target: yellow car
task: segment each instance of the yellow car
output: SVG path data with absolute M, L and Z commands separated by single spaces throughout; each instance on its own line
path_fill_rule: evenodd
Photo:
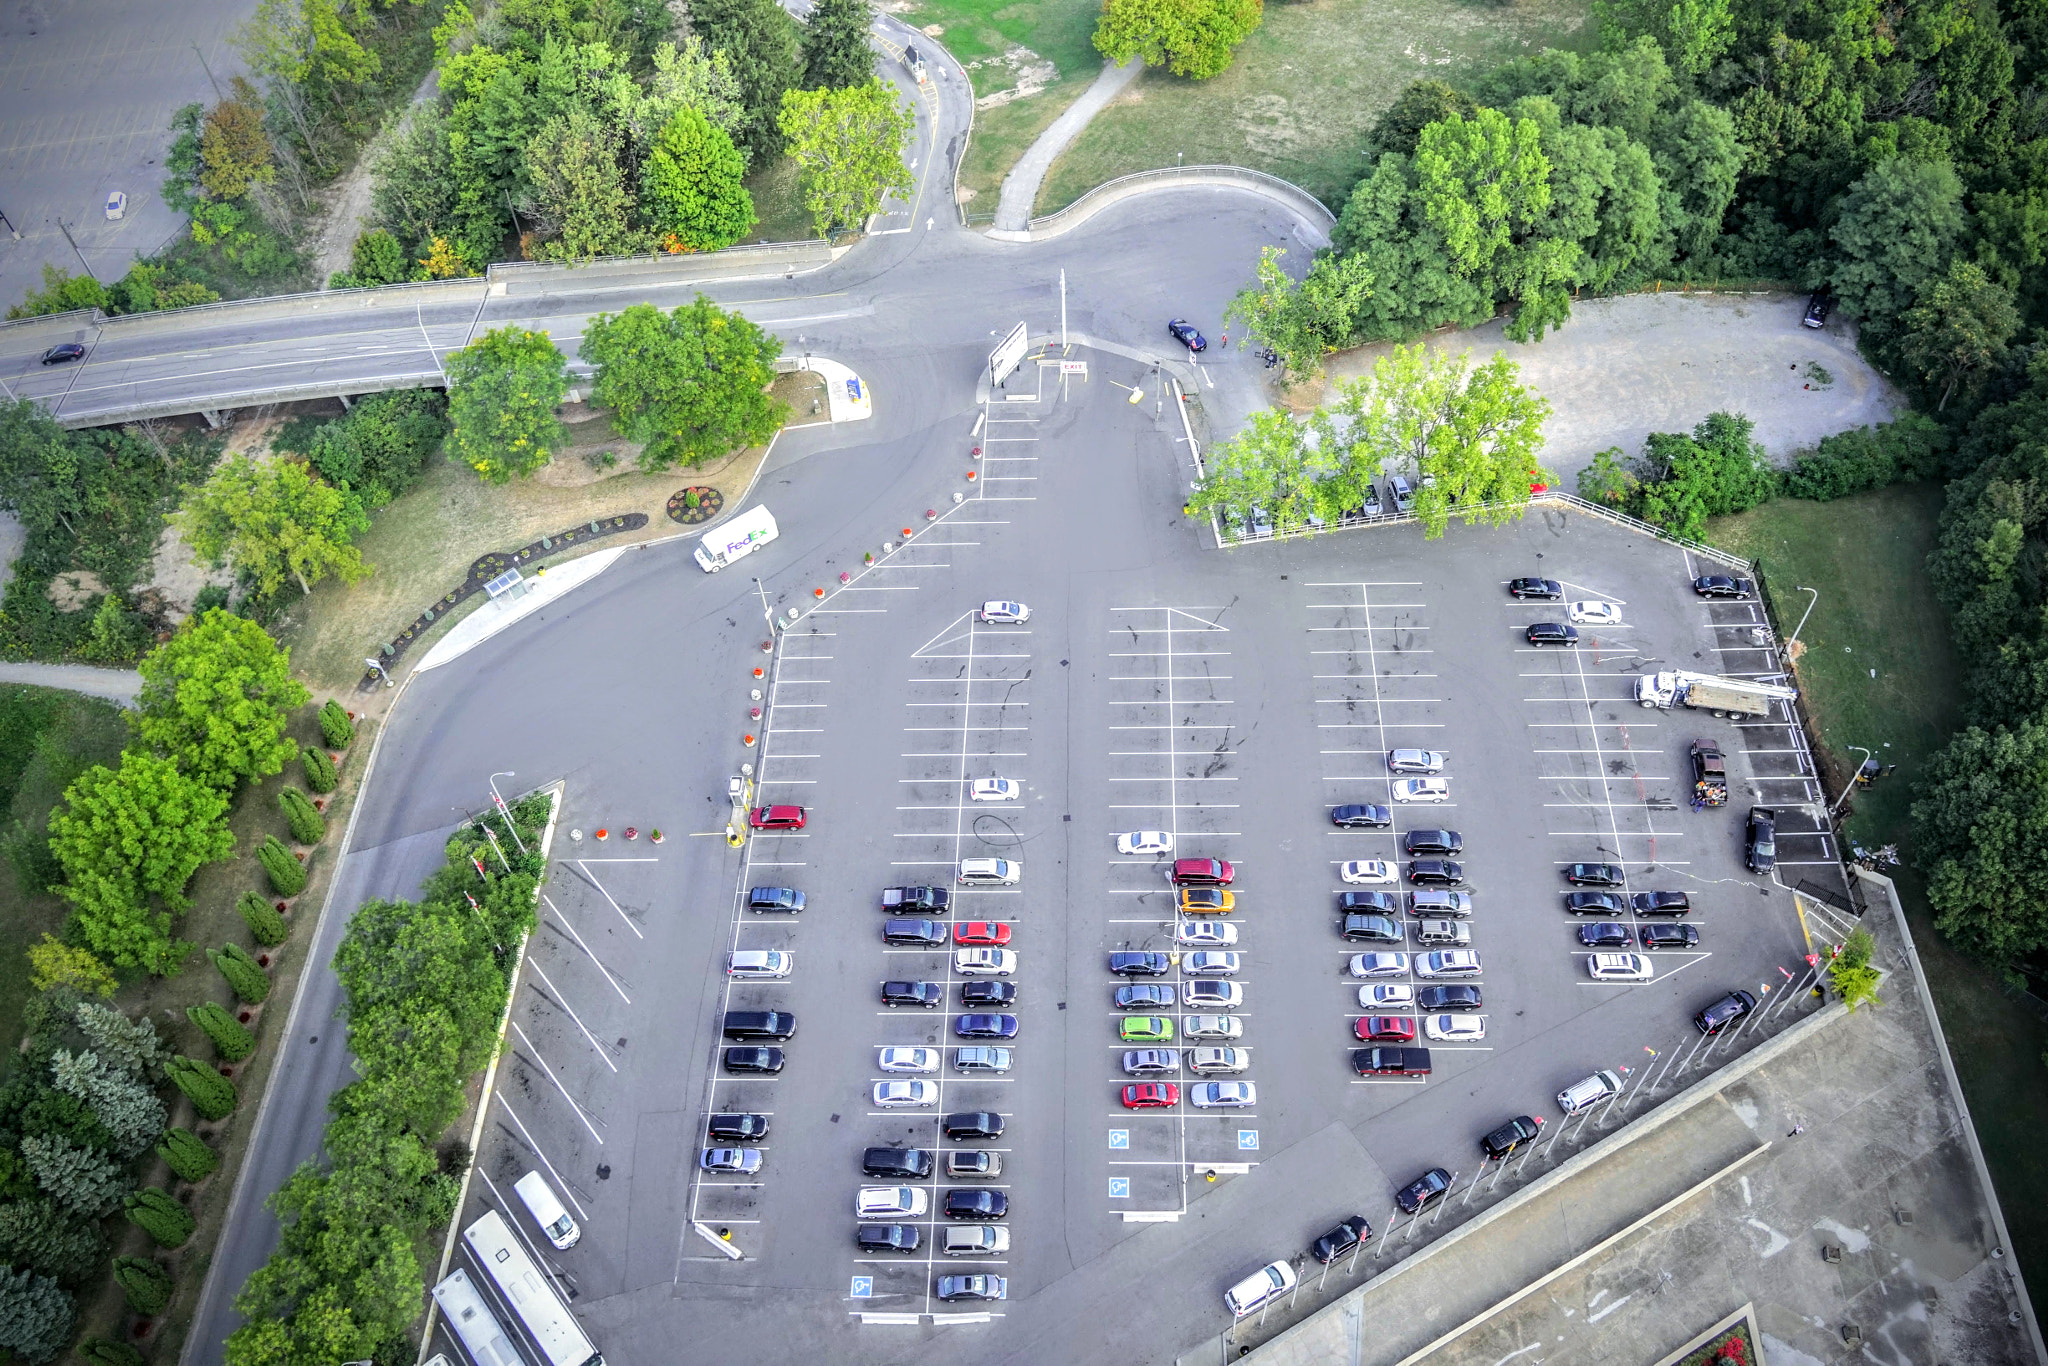
M 1229 914 L 1234 908 L 1234 894 L 1226 890 L 1209 887 L 1183 887 L 1179 894 L 1179 910 L 1186 914 Z

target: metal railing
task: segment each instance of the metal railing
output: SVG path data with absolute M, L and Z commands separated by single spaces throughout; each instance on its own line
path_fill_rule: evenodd
M 1056 235 L 1080 224 L 1111 203 L 1143 189 L 1206 185 L 1243 188 L 1270 195 L 1289 203 L 1326 227 L 1334 226 L 1337 216 L 1316 197 L 1288 180 L 1249 168 L 1221 165 L 1205 165 L 1148 170 L 1117 177 L 1092 188 L 1059 211 L 1031 219 L 1027 226 L 1034 239 Z

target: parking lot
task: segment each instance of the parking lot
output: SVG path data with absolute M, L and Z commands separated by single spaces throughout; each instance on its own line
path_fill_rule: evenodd
M 1223 1288 L 1356 1213 L 1385 1236 L 1394 1191 L 1431 1166 L 1453 1173 L 1453 1199 L 1473 1208 L 1522 1176 L 1480 1163 L 1477 1137 L 1517 1114 L 1560 1124 L 1555 1093 L 1599 1068 L 1638 1078 L 1691 1038 L 1690 1013 L 1735 987 L 1773 1001 L 1813 944 L 1840 936 L 1786 890 L 1805 878 L 1837 890 L 1831 838 L 1794 806 L 1826 801 L 1782 704 L 1756 723 L 1637 706 L 1631 680 L 1651 668 L 1759 676 L 1772 668 L 1756 604 L 1698 599 L 1689 580 L 1720 567 L 1592 517 L 1546 508 L 1503 530 L 1384 527 L 1218 553 L 1178 510 L 1191 472 L 1183 447 L 1102 379 L 1137 380 L 1095 356 L 1093 386 L 992 411 L 978 490 L 793 624 L 764 670 L 755 800 L 807 807 L 804 829 L 756 836 L 737 857 L 709 838 L 662 846 L 663 864 L 590 864 L 550 884 L 589 916 L 632 919 L 640 885 L 688 985 L 652 985 L 664 1064 L 611 1106 L 641 1172 L 673 1172 L 674 1200 L 641 1201 L 548 1262 L 596 1300 L 583 1312 L 609 1360 L 657 1359 L 686 1324 L 697 1351 L 772 1360 L 922 1361 L 965 1346 L 999 1360 L 1083 1362 L 1163 1358 L 1218 1331 Z M 1338 894 L 1408 887 L 1342 881 L 1347 860 L 1405 862 L 1404 837 L 1436 827 L 1458 831 L 1479 991 L 1482 1036 L 1432 1043 L 1428 1077 L 1360 1076 L 1349 1059 L 1361 1014 L 1417 1019 L 1414 1005 L 1361 1008 L 1361 984 L 1426 988 L 1417 918 L 1398 902 L 1401 944 L 1345 941 Z M 1591 982 L 1561 869 L 1580 861 L 1619 864 L 1623 892 L 1685 891 L 1698 947 L 1648 950 L 1652 981 Z M 953 893 L 937 920 L 1006 927 L 1016 987 L 1014 1038 L 965 1040 L 955 948 L 884 943 L 881 889 L 921 884 Z M 577 1097 L 605 1079 L 607 1026 L 589 1020 L 587 1057 L 515 1064 L 521 1129 L 495 1124 L 478 1164 L 496 1177 L 553 1156 L 564 1170 L 604 1160 Z M 1176 856 L 1230 860 L 1230 914 L 1181 915 L 1162 854 L 1118 854 L 1117 834 L 1168 833 Z M 1560 580 L 1569 600 L 1619 603 L 1619 625 L 1585 626 L 1577 649 L 1531 649 L 1522 629 L 1565 610 L 1508 596 L 1518 574 Z M 794 1012 L 780 1073 L 736 1076 L 720 1066 L 722 1011 Z M 942 1205 L 956 1188 L 1001 1192 L 1009 1248 L 987 1256 L 941 1255 Z M 758 1173 L 697 1173 L 709 1113 L 768 1115 Z M 1240 1048 L 1243 1072 L 1125 1074 L 1126 1049 Z M 1446 802 L 1395 802 L 1387 749 L 1442 751 Z M 599 965 L 558 931 L 539 940 L 528 973 L 581 973 L 563 998 L 604 1000 Z M 1119 1010 L 1110 953 L 1169 954 L 1158 1005 Z M 1728 755 L 1729 804 L 1694 811 L 1685 748 L 1711 737 Z M 1189 1008 L 1191 952 L 1234 952 L 1238 1005 Z M 1780 808 L 1777 879 L 1744 869 L 1742 818 L 1753 802 Z M 877 1145 L 938 1153 L 934 1175 L 905 1183 L 862 1176 L 862 1150 Z M 923 1215 L 857 1219 L 856 1192 L 903 1183 L 923 1190 Z M 788 978 L 724 981 L 726 954 L 759 948 L 794 955 Z M 950 1273 L 1005 1276 L 1006 1300 L 948 1305 L 934 1291 Z M 922 1236 L 909 1255 L 856 1248 L 859 1222 L 910 1223 Z M 1016 885 L 955 886 L 958 861 L 986 856 L 1023 865 Z M 999 1137 L 948 1140 L 940 1117 L 969 1110 L 1001 1116 Z M 1192 1090 L 1210 1081 L 1251 1082 L 1255 1104 L 1198 1109 Z M 937 983 L 938 1009 L 884 1007 L 882 982 Z M 1390 806 L 1390 827 L 1334 829 L 1329 810 L 1353 802 Z M 801 915 L 749 913 L 752 886 L 803 890 Z M 943 1155 L 970 1147 L 998 1154 L 999 1174 L 949 1178 Z M 930 1081 L 928 1104 L 877 1108 L 877 1081 Z M 883 1072 L 882 1048 L 937 1048 L 935 1071 Z M 957 1048 L 1007 1048 L 1007 1071 L 961 1071 Z M 1398 968 L 1362 984 L 1349 961 L 1370 950 L 1403 954 Z M 772 588 L 814 582 L 770 548 L 758 558 Z M 1172 1083 L 1173 1104 L 1126 1109 L 1123 1086 Z M 1119 1038 L 1120 1023 L 1142 1014 L 1171 1022 L 1174 1037 Z M 1238 1037 L 1188 1037 L 1196 1014 L 1234 1016 Z M 1024 623 L 977 621 L 987 598 L 1029 604 Z M 982 778 L 1011 779 L 1013 800 L 971 800 Z M 1233 942 L 1191 943 L 1196 922 L 1234 926 Z M 724 774 L 690 773 L 688 801 L 723 788 Z M 609 925 L 612 949 L 634 952 L 631 923 Z

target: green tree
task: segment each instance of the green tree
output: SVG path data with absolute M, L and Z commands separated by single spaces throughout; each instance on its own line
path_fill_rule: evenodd
M 77 1352 L 91 1366 L 147 1366 L 146 1360 L 138 1350 L 128 1344 L 104 1339 L 89 1339 L 80 1344 Z
M 1364 256 L 1320 255 L 1298 285 L 1279 264 L 1287 250 L 1270 246 L 1262 248 L 1254 282 L 1238 293 L 1226 310 L 1225 321 L 1240 324 L 1249 340 L 1276 351 L 1290 379 L 1310 378 L 1320 370 L 1324 356 L 1348 344 L 1354 333 L 1356 317 L 1375 286 Z
M 181 1180 L 191 1183 L 202 1181 L 218 1167 L 219 1157 L 205 1142 L 192 1132 L 183 1128 L 175 1128 L 166 1132 L 157 1147 L 158 1154 Z
M 205 117 L 200 138 L 200 183 L 212 198 L 226 200 L 240 199 L 254 185 L 275 180 L 274 152 L 263 126 L 263 107 L 259 94 L 245 78 L 234 77 L 231 97 L 223 98 Z
M 2022 323 L 2010 292 L 1990 280 L 1978 265 L 1959 259 L 1952 261 L 1946 274 L 1922 286 L 1915 306 L 1903 315 L 1899 350 L 1906 361 L 1940 397 L 1936 409 L 1941 412 L 1960 386 L 1975 387 L 1986 371 L 2000 363 L 2008 353 L 2008 344 Z
M 1869 964 L 1876 947 L 1874 937 L 1859 925 L 1838 947 L 1827 965 L 1832 985 L 1852 1012 L 1865 1003 L 1877 1004 L 1877 988 L 1882 976 Z
M 1413 508 L 1429 539 L 1442 535 L 1454 510 L 1470 522 L 1499 526 L 1522 516 L 1534 484 L 1556 479 L 1539 465 L 1543 424 L 1552 410 L 1543 397 L 1518 382 L 1518 367 L 1501 353 L 1474 369 L 1467 354 L 1451 357 L 1418 345 L 1396 348 L 1377 362 L 1371 375 L 1340 384 L 1333 411 L 1345 421 L 1345 461 L 1366 460 L 1375 468 L 1413 469 L 1420 479 Z
M 309 701 L 308 691 L 291 676 L 288 655 L 257 624 L 215 608 L 187 621 L 172 639 L 144 656 L 138 666 L 144 682 L 130 721 L 139 739 L 176 763 L 183 773 L 223 789 L 277 773 L 299 748 L 285 733 L 287 712 Z
M 109 302 L 105 288 L 91 275 L 76 277 L 46 261 L 42 266 L 43 289 L 39 292 L 31 289 L 23 303 L 9 308 L 6 316 L 10 320 L 55 314 L 76 310 L 105 309 Z
M 686 35 L 681 47 L 661 42 L 651 56 L 655 71 L 648 81 L 635 117 L 636 135 L 643 145 L 652 141 L 684 107 L 698 109 L 712 125 L 731 136 L 745 157 L 748 145 L 736 133 L 746 122 L 747 108 L 728 52 L 707 49 L 701 37 Z
M 254 1051 L 256 1041 L 254 1034 L 224 1007 L 213 1001 L 186 1008 L 187 1018 L 209 1038 L 221 1060 L 230 1063 L 242 1061 Z
M 25 1267 L 60 1281 L 81 1282 L 99 1271 L 108 1247 L 98 1225 L 80 1218 L 48 1198 L 34 1197 L 0 1203 L 0 1262 L 16 1267 Z
M 122 1164 L 98 1149 L 77 1144 L 61 1134 L 31 1134 L 20 1139 L 20 1153 L 37 1185 L 61 1204 L 87 1218 L 101 1218 L 115 1209 L 134 1184 Z
M 320 708 L 317 717 L 323 738 L 330 747 L 339 750 L 347 747 L 354 739 L 354 725 L 349 712 L 337 701 L 330 698 Z
M 758 221 L 750 196 L 744 187 L 745 159 L 726 133 L 711 123 L 701 111 L 687 106 L 679 110 L 662 131 L 642 166 L 642 201 L 651 230 L 674 238 L 691 251 L 717 250 L 742 240 Z
M 0 1269 L 0 1344 L 34 1366 L 53 1360 L 68 1342 L 76 1326 L 77 1313 L 71 1296 L 52 1279 L 27 1270 Z
M 446 358 L 451 429 L 448 441 L 451 456 L 474 470 L 489 483 L 505 483 L 515 475 L 525 476 L 546 465 L 568 436 L 556 413 L 567 392 L 566 359 L 545 332 L 509 325 L 492 331 Z
M 124 605 L 117 593 L 109 592 L 101 596 L 86 638 L 78 650 L 81 658 L 100 663 L 124 663 L 132 660 L 139 654 L 145 639 L 143 626 Z
M 324 835 L 324 820 L 305 793 L 296 788 L 287 787 L 280 792 L 280 807 L 286 817 L 294 840 L 301 844 L 310 845 L 318 843 Z
M 202 1119 L 215 1121 L 225 1118 L 236 1106 L 238 1098 L 234 1084 L 212 1067 L 182 1055 L 170 1060 L 167 1069 L 171 1081 L 193 1104 Z
M 694 301 L 665 314 L 648 304 L 633 305 L 619 315 L 601 314 L 587 324 L 579 355 L 595 367 L 594 401 L 610 411 L 613 425 L 626 438 L 645 443 L 641 458 L 642 468 L 655 471 L 679 463 L 694 467 L 743 446 L 766 441 L 786 418 L 786 406 L 767 392 L 781 342 L 738 313 L 726 313 L 700 293 Z
M 827 237 L 837 227 L 859 228 L 878 209 L 889 190 L 908 195 L 916 184 L 903 160 L 903 149 L 916 124 L 911 110 L 878 77 L 844 89 L 786 92 L 777 125 L 800 169 L 804 199 L 820 234 Z
M 273 887 L 280 896 L 295 896 L 305 886 L 306 876 L 303 865 L 290 849 L 271 835 L 257 851 L 258 862 L 264 869 Z
M 167 1248 L 176 1248 L 189 1241 L 197 1223 L 182 1202 L 160 1188 L 149 1187 L 129 1194 L 124 1203 L 126 1217 L 145 1232 L 157 1245 Z
M 27 950 L 31 971 L 31 986 L 37 993 L 60 987 L 105 998 L 112 996 L 117 988 L 117 980 L 101 959 L 88 949 L 65 944 L 45 932 L 40 941 Z
M 181 774 L 173 762 L 131 749 L 117 771 L 94 765 L 66 790 L 64 806 L 50 817 L 50 848 L 64 870 L 65 882 L 56 892 L 72 904 L 80 930 L 91 948 L 121 966 L 142 966 L 158 976 L 170 973 L 190 947 L 171 937 L 172 914 L 188 907 L 183 890 L 199 867 L 229 857 L 235 843 L 226 821 L 228 799 L 219 789 Z M 166 909 L 154 909 L 152 897 Z
M 1612 447 L 1595 454 L 1590 464 L 1578 473 L 1576 489 L 1582 498 L 1621 510 L 1631 510 L 1636 504 L 1642 481 L 1628 466 L 1620 447 Z
M 388 229 L 376 228 L 359 234 L 353 246 L 350 269 L 337 275 L 331 283 L 336 287 L 370 287 L 403 282 L 410 278 L 411 266 L 397 238 Z
M 804 66 L 799 25 L 775 0 L 691 0 L 690 21 L 715 54 L 723 55 L 738 86 L 744 116 L 737 125 L 726 129 L 747 155 L 750 165 L 760 166 L 783 149 L 778 117 L 785 92 L 802 85 Z
M 575 104 L 566 113 L 543 123 L 524 152 L 538 215 L 557 234 L 539 249 L 544 258 L 573 261 L 633 253 L 646 247 L 645 237 L 634 227 L 637 217 L 635 197 L 621 158 L 624 149 L 622 131 L 604 123 L 588 108 Z
M 331 573 L 352 584 L 372 572 L 351 540 L 354 534 L 368 528 L 368 517 L 353 499 L 322 481 L 302 462 L 275 459 L 260 465 L 245 453 L 224 460 L 204 483 L 190 491 L 175 520 L 197 556 L 217 566 L 229 561 L 260 597 L 272 597 L 290 575 L 305 593 Z
M 322 750 L 310 746 L 305 748 L 301 756 L 302 766 L 310 789 L 317 793 L 332 792 L 338 783 L 338 775 L 333 760 Z
M 1092 40 L 1097 50 L 1112 61 L 1122 63 L 1141 57 L 1148 67 L 1165 67 L 1178 77 L 1207 80 L 1228 69 L 1236 47 L 1258 29 L 1263 17 L 1263 0 L 1106 0 Z
M 1569 314 L 1568 282 L 1579 266 L 1579 247 L 1569 239 L 1541 236 L 1537 229 L 1551 201 L 1551 164 L 1541 151 L 1539 126 L 1530 119 L 1513 119 L 1493 109 L 1480 109 L 1471 121 L 1455 114 L 1422 130 L 1413 162 L 1424 216 L 1441 234 L 1451 265 L 1493 299 L 1510 301 L 1516 309 L 1507 330 L 1513 341 L 1537 340 Z
M 1245 428 L 1209 454 L 1206 476 L 1189 501 L 1189 513 L 1205 518 L 1218 512 L 1228 521 L 1243 516 L 1255 505 L 1272 515 L 1275 527 L 1290 528 L 1304 525 L 1311 514 L 1328 514 L 1317 477 L 1319 464 L 1314 437 L 1327 431 L 1318 424 L 1303 424 L 1281 411 L 1265 409 L 1254 412 Z
M 270 988 L 270 980 L 260 964 L 238 945 L 228 944 L 217 950 L 208 950 L 208 957 L 239 1000 L 251 1004 L 260 1003 L 266 998 Z
M 1848 313 L 1870 324 L 1887 325 L 1908 309 L 1922 286 L 1943 274 L 1966 225 L 1962 184 L 1951 165 L 1896 158 L 1876 166 L 1849 189 L 1830 235 L 1836 248 L 1831 287 Z
M 94 1052 L 110 1067 L 139 1080 L 154 1083 L 163 1079 L 168 1053 L 152 1021 L 145 1015 L 132 1020 L 118 1011 L 94 1002 L 81 1002 L 72 1009 L 73 1022 Z
M 160 1264 L 147 1258 L 119 1257 L 114 1260 L 113 1274 L 130 1306 L 145 1317 L 153 1317 L 167 1307 L 173 1288 L 169 1272 Z
M 237 902 L 237 909 L 258 946 L 270 947 L 282 943 L 288 935 L 288 926 L 283 916 L 270 902 L 256 892 L 244 892 Z
M 1912 813 L 1918 862 L 1928 875 L 1928 896 L 1942 933 L 1960 947 L 2000 965 L 2010 965 L 2048 945 L 2048 863 L 2040 855 L 2048 846 L 2048 724 L 2030 718 L 2015 726 L 1988 729 L 1972 726 L 1958 733 L 1929 762 Z
M 874 75 L 874 56 L 869 44 L 869 32 L 874 16 L 871 0 L 817 0 L 802 31 L 805 88 L 843 88 L 863 84 Z
M 1778 475 L 1761 445 L 1753 439 L 1754 422 L 1744 416 L 1722 412 L 1708 415 L 1690 434 L 1650 433 L 1637 469 L 1642 481 L 1638 515 L 1681 536 L 1698 540 L 1705 535 L 1705 518 L 1743 511 L 1769 500 L 1777 491 Z
M 1734 199 L 1745 150 L 1737 137 L 1733 119 L 1726 110 L 1701 100 L 1690 100 L 1655 125 L 1649 145 L 1664 200 L 1662 217 L 1673 233 L 1676 250 L 1685 257 L 1705 253 L 1720 235 L 1725 217 Z
M 165 1107 L 148 1086 L 90 1051 L 74 1054 L 59 1048 L 52 1057 L 51 1076 L 56 1088 L 86 1104 L 112 1137 L 114 1154 L 123 1158 L 132 1157 L 153 1145 L 168 1123 Z
M 1368 161 L 1376 161 L 1379 154 L 1391 152 L 1404 156 L 1412 155 L 1417 147 L 1422 129 L 1455 113 L 1469 120 L 1478 108 L 1470 97 L 1441 80 L 1426 79 L 1411 82 L 1375 122 L 1369 141 Z

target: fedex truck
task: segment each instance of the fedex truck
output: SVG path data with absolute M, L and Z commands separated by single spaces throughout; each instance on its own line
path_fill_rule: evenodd
M 777 538 L 780 530 L 766 506 L 758 506 L 738 515 L 703 537 L 693 556 L 705 572 L 716 572 Z

